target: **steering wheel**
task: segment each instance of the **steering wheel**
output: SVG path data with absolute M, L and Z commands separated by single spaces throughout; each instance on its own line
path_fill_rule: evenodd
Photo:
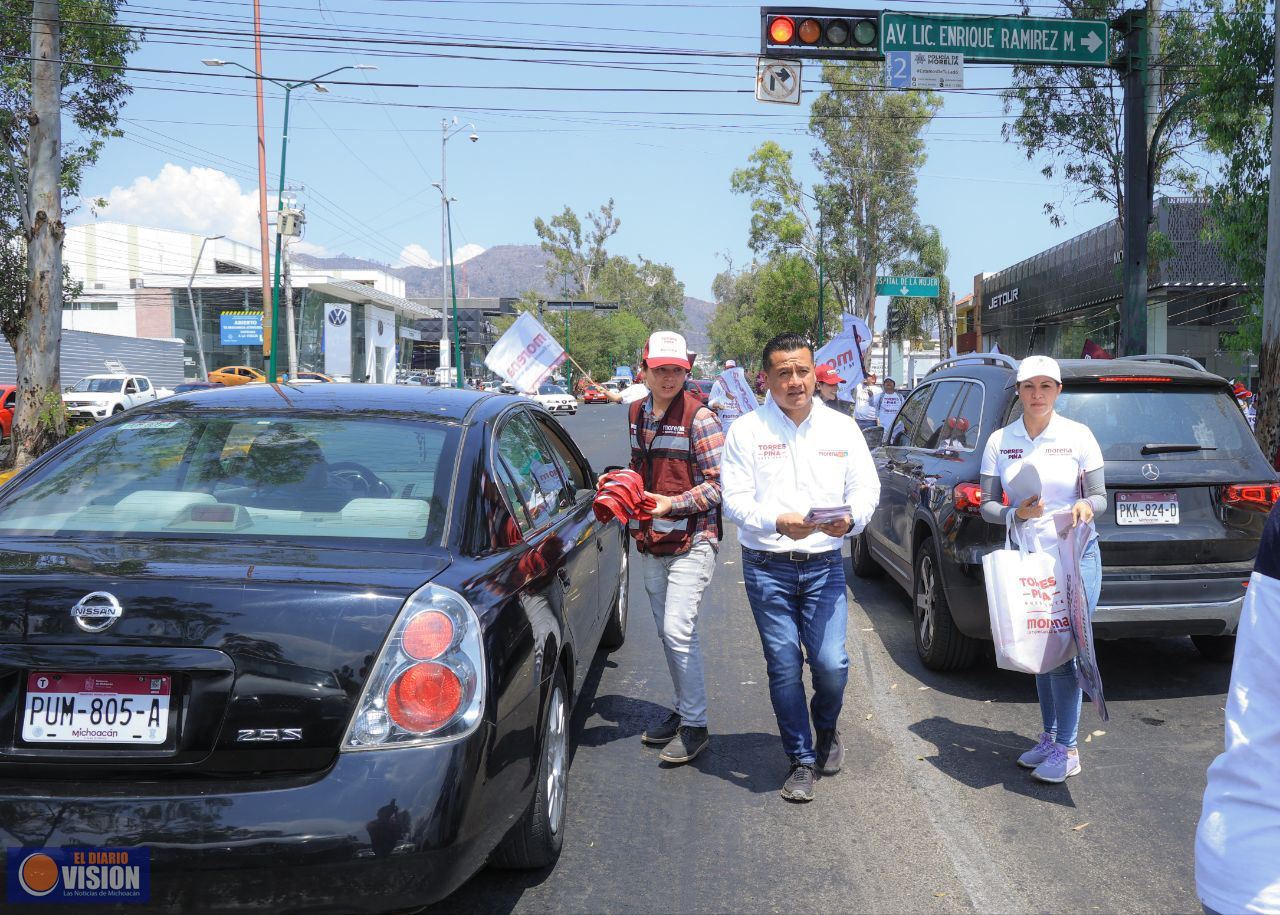
M 336 479 L 348 488 L 358 497 L 390 498 L 393 494 L 391 487 L 381 480 L 368 467 L 353 461 L 334 462 L 328 465 L 328 473 L 330 477 Z

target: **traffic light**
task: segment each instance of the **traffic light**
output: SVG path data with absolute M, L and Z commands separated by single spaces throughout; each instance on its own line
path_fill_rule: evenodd
M 812 7 L 761 7 L 761 54 L 781 58 L 883 60 L 879 48 L 879 10 L 850 10 Z

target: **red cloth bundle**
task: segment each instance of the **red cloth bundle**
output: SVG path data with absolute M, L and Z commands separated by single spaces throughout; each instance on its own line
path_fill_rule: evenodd
M 649 511 L 656 507 L 656 503 L 644 494 L 643 480 L 637 472 L 629 469 L 609 472 L 600 478 L 593 508 L 596 518 L 603 523 L 614 518 L 625 524 L 632 520 L 642 521 L 650 519 Z

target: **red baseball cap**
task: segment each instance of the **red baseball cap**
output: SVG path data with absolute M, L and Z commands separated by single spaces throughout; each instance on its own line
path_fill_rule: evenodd
M 817 382 L 825 384 L 829 384 L 836 385 L 844 383 L 845 379 L 841 377 L 831 365 L 824 364 L 816 369 L 815 373 Z

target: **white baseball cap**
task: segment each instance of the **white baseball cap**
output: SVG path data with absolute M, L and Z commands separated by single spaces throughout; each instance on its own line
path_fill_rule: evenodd
M 1047 377 L 1060 384 L 1062 380 L 1059 366 L 1056 360 L 1046 356 L 1036 355 L 1027 357 L 1020 361 L 1016 377 L 1016 383 L 1042 376 Z
M 691 366 L 690 356 L 685 339 L 681 334 L 667 331 L 659 331 L 651 335 L 643 353 L 643 360 L 648 368 L 672 365 L 689 370 Z
M 736 368 L 736 362 L 731 359 L 725 361 L 724 365 L 725 369 Z

